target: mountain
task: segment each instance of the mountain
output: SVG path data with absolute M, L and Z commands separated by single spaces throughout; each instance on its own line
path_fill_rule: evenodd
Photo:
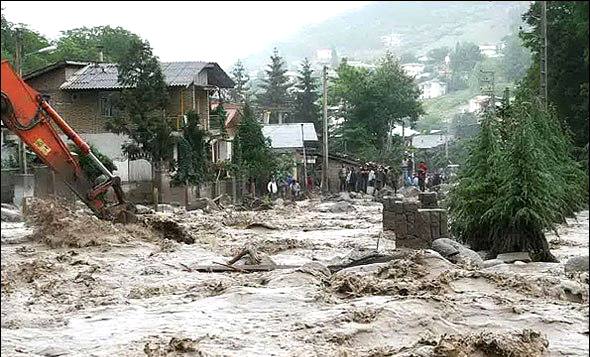
M 315 58 L 317 49 L 334 49 L 339 57 L 370 62 L 389 50 L 398 55 L 409 53 L 420 55 L 431 49 L 446 46 L 453 47 L 458 41 L 469 41 L 479 44 L 498 42 L 521 23 L 520 15 L 525 12 L 530 5 L 530 1 L 499 1 L 495 2 L 487 1 L 452 2 L 416 1 L 414 2 L 376 2 L 313 26 L 309 26 L 291 37 L 273 44 L 265 52 L 255 54 L 245 59 L 244 63 L 251 69 L 258 69 L 266 65 L 273 47 L 277 47 L 281 55 L 285 57 L 290 67 L 305 57 Z

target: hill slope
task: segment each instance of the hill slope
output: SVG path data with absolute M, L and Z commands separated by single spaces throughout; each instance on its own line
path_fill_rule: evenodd
M 276 46 L 289 64 L 306 57 L 314 58 L 317 49 L 334 48 L 340 57 L 347 57 L 359 60 L 370 61 L 381 55 L 388 49 L 397 54 L 408 52 L 420 54 L 430 49 L 445 46 L 452 46 L 459 41 L 471 41 L 479 44 L 496 42 L 510 32 L 511 26 L 520 21 L 520 15 L 530 6 L 528 1 L 505 2 L 475 1 L 471 2 L 377 2 L 302 30 L 292 37 L 274 44 L 265 51 L 251 56 L 244 61 L 249 68 L 259 68 L 267 63 L 272 47 Z

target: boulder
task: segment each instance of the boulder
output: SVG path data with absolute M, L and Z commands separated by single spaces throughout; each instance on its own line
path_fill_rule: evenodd
M 489 259 L 491 260 L 487 260 L 483 261 L 482 267 L 484 268 L 488 268 L 494 266 L 502 264 L 504 264 L 504 262 L 498 259 Z
M 275 205 L 278 206 L 283 206 L 284 204 L 284 200 L 281 198 L 277 198 L 274 202 Z
M 532 261 L 532 260 L 529 253 L 527 252 L 512 252 L 510 253 L 506 253 L 498 254 L 496 258 L 497 259 L 502 261 L 503 262 L 508 264 L 513 263 L 517 261 L 525 262 L 527 263 Z
M 341 201 L 333 204 L 326 208 L 327 212 L 337 213 L 341 213 L 346 212 L 355 211 L 355 207 L 350 203 L 345 201 Z
M 344 191 L 342 192 L 340 192 L 338 196 L 337 201 L 351 201 L 351 196 L 348 192 Z
M 137 204 L 136 206 L 135 204 L 136 212 L 139 214 L 149 214 L 154 213 L 154 210 L 151 208 L 143 205 Z
M 570 258 L 565 264 L 565 271 L 569 273 L 570 272 L 588 272 L 589 270 L 589 256 L 587 255 L 585 256 L 578 256 Z
M 4 222 L 21 222 L 23 221 L 23 217 L 21 212 L 16 208 L 6 208 L 5 209 L 4 204 L 1 209 L 1 221 Z
M 452 244 L 449 242 L 455 242 L 448 238 L 441 238 L 434 240 L 432 243 L 431 249 L 435 251 L 441 255 L 441 256 L 446 258 L 450 257 L 459 253 L 459 250 Z
M 156 212 L 174 213 L 174 208 L 172 205 L 168 204 L 158 204 L 156 208 Z

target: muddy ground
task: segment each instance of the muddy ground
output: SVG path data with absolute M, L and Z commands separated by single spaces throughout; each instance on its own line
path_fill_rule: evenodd
M 589 350 L 588 273 L 567 275 L 563 269 L 566 258 L 588 254 L 588 214 L 587 210 L 559 230 L 560 236 L 549 235 L 554 254 L 561 259 L 561 263 L 504 264 L 485 269 L 454 265 L 431 251 L 410 252 L 402 258 L 390 262 L 346 269 L 332 274 L 324 267 L 373 248 L 385 253 L 396 247 L 390 236 L 381 234 L 381 204 L 357 198 L 351 204 L 309 200 L 260 212 L 203 211 L 155 214 L 182 223 L 195 244 L 166 240 L 144 226 L 105 225 L 78 211 L 76 220 L 41 209 L 36 222 L 44 225 L 41 231 L 21 223 L 2 223 L 2 265 L 1 356 L 41 355 L 50 356 L 172 356 L 177 355 L 214 356 L 587 356 Z M 252 244 L 278 264 L 304 266 L 299 268 L 250 273 L 198 273 L 193 267 L 227 261 L 247 244 Z

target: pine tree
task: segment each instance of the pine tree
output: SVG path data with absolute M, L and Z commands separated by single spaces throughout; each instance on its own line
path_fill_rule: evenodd
M 299 72 L 298 82 L 296 86 L 297 91 L 295 95 L 295 102 L 294 119 L 299 122 L 313 123 L 318 131 L 319 127 L 319 114 L 320 110 L 316 102 L 320 96 L 317 92 L 318 86 L 317 80 L 313 77 L 313 71 L 311 68 L 311 64 L 306 57 Z
M 231 100 L 235 102 L 243 102 L 249 100 L 250 92 L 250 88 L 249 84 L 250 78 L 246 71 L 246 69 L 239 59 L 234 66 L 231 72 L 231 76 L 235 83 L 235 87 L 230 91 Z
M 277 110 L 287 111 L 290 104 L 290 100 L 288 90 L 291 85 L 287 76 L 286 75 L 287 70 L 283 58 L 279 54 L 277 49 L 275 47 L 273 54 L 270 58 L 271 62 L 266 70 L 266 77 L 262 81 L 261 87 L 263 90 L 258 99 L 259 103 L 262 107 L 273 111 L 273 119 L 277 113 Z
M 275 165 L 273 157 L 270 150 L 270 144 L 263 134 L 261 126 L 256 120 L 249 103 L 245 103 L 242 113 L 242 117 L 236 134 L 234 140 L 234 150 L 232 163 L 234 167 L 234 173 L 243 178 L 249 179 L 253 182 L 261 179 L 265 179 L 273 173 Z
M 482 122 L 481 129 L 469 146 L 469 155 L 463 168 L 459 173 L 458 184 L 452 187 L 448 197 L 448 207 L 452 223 L 451 228 L 454 235 L 464 242 L 470 245 L 473 250 L 488 250 L 492 246 L 490 225 L 480 218 L 492 207 L 499 184 L 499 178 L 496 170 L 500 151 L 500 145 L 499 138 L 493 118 L 489 113 Z

